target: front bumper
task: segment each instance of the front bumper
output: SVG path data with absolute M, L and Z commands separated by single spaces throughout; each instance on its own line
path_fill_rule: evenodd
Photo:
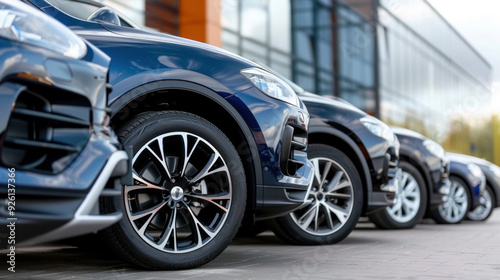
M 97 140 L 94 135 L 78 158 L 65 170 L 57 175 L 41 174 L 16 169 L 15 201 L 17 206 L 13 216 L 7 212 L 6 201 L 7 193 L 1 192 L 1 200 L 0 217 L 16 218 L 16 244 L 27 245 L 53 241 L 89 233 L 105 228 L 120 220 L 122 216 L 121 212 L 102 214 L 99 205 L 100 198 L 106 196 L 121 196 L 121 181 L 128 176 L 128 157 L 126 152 L 117 149 L 115 140 L 105 137 Z M 2 172 L 0 180 L 7 182 L 6 172 Z M 0 236 L 3 241 L 6 236 Z
M 481 205 L 481 196 L 482 192 L 486 191 L 485 188 L 486 186 L 484 178 L 483 179 L 479 184 L 472 186 L 471 187 L 471 191 L 472 195 L 471 204 L 469 208 L 469 210 L 475 209 L 477 207 Z
M 375 170 L 382 170 L 378 174 L 372 177 L 373 187 L 372 191 L 368 193 L 366 209 L 366 215 L 384 209 L 393 205 L 399 188 L 399 183 L 401 179 L 401 174 L 402 172 L 398 165 L 399 155 L 398 146 L 393 144 L 387 150 L 384 156 L 380 159 L 376 160 L 372 159 Z
M 443 204 L 447 200 L 451 185 L 450 179 L 446 178 L 443 182 L 439 188 L 434 188 L 434 192 L 431 192 L 430 197 L 428 209 L 431 210 Z
M 305 199 L 309 196 L 309 192 L 313 182 L 314 168 L 311 162 L 307 161 L 304 174 L 300 179 L 300 183 L 289 187 L 275 186 L 270 185 L 264 186 L 257 186 L 258 195 L 259 199 L 256 204 L 265 205 L 257 214 L 257 220 L 262 220 L 285 215 L 301 207 L 305 204 Z
M 308 161 L 306 151 L 309 120 L 309 115 L 302 102 L 297 107 L 276 99 L 269 97 L 256 88 L 252 87 L 242 91 L 227 99 L 234 107 L 238 108 L 252 132 L 258 151 L 257 151 L 260 162 L 256 175 L 254 198 L 252 211 L 256 219 L 265 219 L 284 215 L 303 205 L 313 178 L 313 165 Z

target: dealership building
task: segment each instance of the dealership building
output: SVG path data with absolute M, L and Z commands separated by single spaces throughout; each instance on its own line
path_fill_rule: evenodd
M 253 60 L 266 64 L 311 92 L 321 95 L 334 95 L 347 100 L 359 108 L 392 125 L 405 127 L 421 133 L 441 143 L 447 150 L 475 155 L 494 161 L 495 120 L 491 111 L 491 66 L 426 0 L 156 0 L 126 1 L 134 4 L 126 4 L 119 0 L 102 1 L 117 8 L 138 23 L 165 32 L 219 46 Z

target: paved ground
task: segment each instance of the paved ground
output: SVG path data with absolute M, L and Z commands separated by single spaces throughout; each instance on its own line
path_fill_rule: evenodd
M 103 254 L 84 252 L 72 247 L 51 246 L 17 249 L 16 274 L 7 271 L 5 261 L 1 261 L 0 279 L 14 278 L 19 279 L 141 279 L 398 279 L 500 279 L 500 209 L 487 222 L 477 223 L 466 221 L 458 225 L 439 225 L 427 220 L 412 230 L 399 230 L 389 231 L 376 229 L 371 223 L 360 223 L 355 231 L 345 240 L 339 244 L 331 246 L 287 246 L 268 231 L 254 238 L 237 238 L 229 248 L 216 259 L 207 265 L 198 269 L 182 271 L 153 272 L 137 270 L 120 261 Z M 6 259 L 6 251 L 1 251 L 0 259 Z

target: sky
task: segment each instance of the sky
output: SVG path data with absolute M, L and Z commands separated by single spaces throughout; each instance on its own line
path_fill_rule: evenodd
M 500 95 L 500 0 L 495 0 L 427 0 L 472 46 L 492 65 L 492 90 L 496 98 Z

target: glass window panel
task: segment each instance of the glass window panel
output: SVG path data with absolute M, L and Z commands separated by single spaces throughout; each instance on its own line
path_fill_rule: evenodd
M 242 15 L 241 34 L 245 37 L 253 39 L 259 41 L 263 43 L 267 43 L 268 35 L 269 30 L 268 29 L 269 18 L 268 17 L 268 1 L 264 0 L 249 0 L 240 2 L 242 6 Z
M 273 0 L 269 2 L 270 24 L 271 43 L 270 41 L 271 47 L 287 52 L 289 52 L 291 47 L 291 20 L 290 13 L 291 13 L 289 0 Z

